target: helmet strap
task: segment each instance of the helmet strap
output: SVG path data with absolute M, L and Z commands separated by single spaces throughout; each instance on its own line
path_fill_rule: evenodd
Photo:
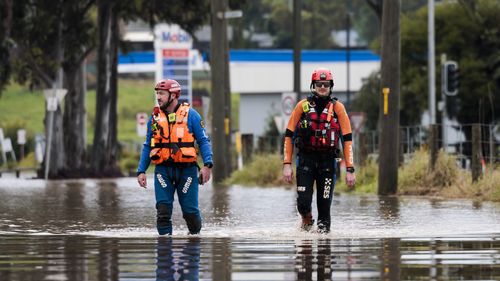
M 167 109 L 173 101 L 176 98 L 172 98 L 172 94 L 173 95 L 170 91 L 168 91 L 169 95 L 169 98 L 167 103 L 162 106 L 161 105 L 161 109 L 164 111 L 167 111 Z

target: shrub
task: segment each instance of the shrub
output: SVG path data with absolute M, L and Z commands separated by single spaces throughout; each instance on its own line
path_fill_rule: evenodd
M 496 201 L 500 201 L 500 172 L 499 168 L 495 169 L 491 167 L 492 170 L 487 170 L 485 174 L 476 182 L 472 184 L 472 189 L 477 191 L 477 195 L 486 200 Z
M 282 158 L 279 154 L 271 154 L 269 155 L 256 155 L 249 164 L 241 170 L 235 171 L 229 178 L 224 181 L 225 185 L 239 184 L 247 186 L 280 186 L 289 185 L 282 180 L 282 169 L 283 165 Z
M 356 169 L 356 183 L 354 189 L 348 188 L 345 182 L 345 171 L 341 173 L 342 180 L 337 179 L 336 191 L 344 192 L 365 193 L 376 193 L 377 191 L 378 165 L 375 160 L 368 160 L 364 166 L 358 167 Z
M 407 194 L 420 195 L 441 192 L 445 188 L 457 184 L 458 175 L 460 174 L 460 170 L 456 163 L 455 157 L 440 151 L 434 167 L 431 171 L 429 167 L 429 155 L 426 150 L 422 149 L 416 151 L 409 163 L 399 169 L 398 178 L 398 192 L 401 194 Z

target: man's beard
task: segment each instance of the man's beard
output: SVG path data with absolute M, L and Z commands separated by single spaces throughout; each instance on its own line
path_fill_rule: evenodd
M 167 111 L 167 107 L 169 106 L 169 103 L 167 102 L 160 106 L 160 109 L 165 112 Z
M 165 112 L 167 112 L 167 110 L 168 106 L 172 103 L 174 99 L 173 100 L 170 96 L 169 99 L 166 101 L 168 102 L 166 102 L 161 105 L 160 104 L 160 109 Z

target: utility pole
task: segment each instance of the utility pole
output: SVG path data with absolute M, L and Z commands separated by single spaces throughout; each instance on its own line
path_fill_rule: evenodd
M 227 37 L 227 20 L 225 16 L 227 5 L 227 0 L 211 0 L 211 21 L 212 26 L 211 31 L 210 57 L 211 71 L 211 100 L 212 122 L 212 138 L 214 158 L 213 179 L 215 183 L 220 183 L 230 175 L 231 168 L 230 135 L 230 114 L 231 110 L 230 106 L 231 102 L 230 96 L 229 81 L 228 53 L 229 51 Z
M 294 70 L 293 90 L 297 95 L 297 103 L 301 98 L 300 94 L 301 92 L 301 33 L 301 6 L 302 0 L 293 0 L 293 48 Z
M 428 99 L 429 106 L 430 124 L 436 124 L 436 101 L 435 78 L 435 47 L 434 24 L 434 0 L 428 0 L 428 74 L 429 78 L 428 80 L 429 96 L 429 101 Z
M 381 79 L 382 93 L 380 97 L 379 126 L 380 131 L 379 142 L 379 167 L 378 194 L 382 195 L 395 194 L 397 189 L 399 146 L 399 106 L 400 84 L 400 57 L 401 52 L 400 39 L 400 0 L 395 0 L 390 3 L 384 2 L 382 9 L 382 34 Z
M 441 109 L 441 126 L 442 142 L 442 146 L 444 151 L 446 153 L 448 144 L 447 143 L 447 134 L 446 132 L 448 120 L 446 109 L 446 74 L 446 69 L 445 65 L 446 61 L 446 54 L 442 54 L 441 57 L 441 102 L 437 104 L 440 111 Z
M 350 110 L 351 106 L 350 85 L 350 33 L 351 25 L 350 21 L 351 13 L 351 1 L 347 0 L 347 4 L 346 23 L 346 68 L 347 66 L 346 73 L 347 80 L 346 83 L 347 87 L 346 88 L 347 100 L 346 105 L 347 103 L 347 109 Z

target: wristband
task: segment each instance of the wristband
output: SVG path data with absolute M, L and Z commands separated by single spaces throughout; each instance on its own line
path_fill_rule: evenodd
M 346 172 L 350 173 L 354 173 L 355 172 L 355 168 L 353 167 L 346 167 Z

